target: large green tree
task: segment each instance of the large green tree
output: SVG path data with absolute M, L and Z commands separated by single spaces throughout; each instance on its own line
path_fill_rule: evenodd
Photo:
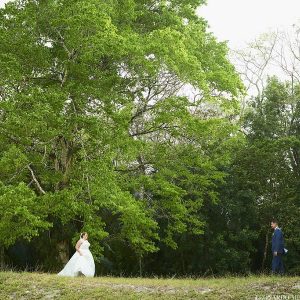
M 0 192 L 2 208 L 0 215 L 1 245 L 10 246 L 18 240 L 40 235 L 34 242 L 38 245 L 50 244 L 53 251 L 67 252 L 67 240 L 76 239 L 78 232 L 85 229 L 89 232 L 95 257 L 101 256 L 105 244 L 109 250 L 116 241 L 133 250 L 141 260 L 144 254 L 158 250 L 158 240 L 176 249 L 174 235 L 190 230 L 195 233 L 203 232 L 203 219 L 198 212 L 205 198 L 215 201 L 218 197 L 215 184 L 225 176 L 219 169 L 228 163 L 228 157 L 217 150 L 211 156 L 208 151 L 228 140 L 236 129 L 229 120 L 237 110 L 237 97 L 242 87 L 234 68 L 228 60 L 226 44 L 218 42 L 207 30 L 207 23 L 196 14 L 196 8 L 203 4 L 203 0 L 159 1 L 39 0 L 21 0 L 8 3 L 0 12 Z M 22 230 L 9 230 L 17 224 L 22 226 Z M 191 98 L 192 91 L 197 95 Z

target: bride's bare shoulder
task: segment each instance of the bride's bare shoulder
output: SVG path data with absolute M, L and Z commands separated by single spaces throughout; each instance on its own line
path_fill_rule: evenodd
M 82 244 L 84 240 L 81 238 L 77 241 L 76 246 L 78 246 Z

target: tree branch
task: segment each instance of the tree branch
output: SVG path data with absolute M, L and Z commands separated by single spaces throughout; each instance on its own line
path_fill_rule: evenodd
M 36 177 L 33 170 L 30 166 L 29 164 L 27 167 L 31 173 L 33 181 L 34 181 L 39 190 L 42 194 L 46 194 L 46 193 L 41 186 Z

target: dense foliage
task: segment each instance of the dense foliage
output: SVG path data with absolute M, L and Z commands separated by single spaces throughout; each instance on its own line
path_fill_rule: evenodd
M 295 222 L 299 213 L 299 107 L 298 94 L 287 85 L 271 78 L 263 98 L 254 99 L 253 104 L 241 121 L 238 117 L 239 109 L 238 101 L 243 89 L 240 79 L 227 57 L 227 44 L 219 43 L 207 29 L 207 23 L 195 13 L 203 0 L 164 1 L 34 0 L 17 0 L 0 10 L 0 243 L 2 262 L 22 267 L 39 265 L 45 270 L 58 270 L 74 251 L 73 246 L 81 231 L 88 231 L 99 273 L 132 274 L 139 272 L 162 274 L 203 274 L 260 270 L 265 268 L 268 257 L 264 255 L 270 237 L 269 220 L 275 215 L 282 220 L 290 250 L 290 265 L 295 266 L 299 260 L 300 241 Z

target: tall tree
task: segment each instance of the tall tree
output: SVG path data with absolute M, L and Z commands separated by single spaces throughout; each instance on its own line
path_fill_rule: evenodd
M 255 194 L 255 201 L 253 204 L 257 205 L 258 221 L 261 225 L 261 241 L 265 241 L 265 245 L 260 248 L 265 250 L 262 258 L 261 256 L 262 267 L 265 268 L 266 255 L 269 250 L 269 241 L 271 236 L 269 226 L 270 219 L 274 217 L 278 218 L 283 229 L 286 234 L 286 238 L 287 248 L 290 248 L 290 252 L 288 266 L 296 270 L 295 261 L 299 260 L 298 251 L 299 247 L 298 230 L 296 224 L 299 213 L 299 146 L 299 86 L 292 86 L 291 82 L 280 82 L 276 77 L 268 78 L 262 99 L 254 98 L 244 120 L 244 130 L 247 134 L 247 143 L 240 160 L 240 168 L 242 168 L 244 181 L 251 183 L 251 189 Z
M 216 165 L 210 162 L 206 147 L 228 137 L 234 129 L 226 118 L 236 112 L 237 98 L 242 86 L 234 68 L 227 58 L 227 47 L 206 31 L 206 22 L 196 14 L 196 8 L 203 4 L 203 0 L 165 1 L 145 1 L 53 0 L 47 1 L 19 0 L 7 4 L 0 12 L 0 148 L 1 180 L 0 197 L 3 201 L 0 223 L 3 228 L 12 228 L 13 224 L 27 224 L 22 231 L 6 232 L 0 236 L 0 242 L 7 241 L 5 246 L 11 245 L 20 238 L 29 238 L 48 228 L 47 242 L 58 245 L 57 251 L 66 253 L 60 257 L 67 257 L 67 239 L 76 238 L 79 230 L 89 230 L 94 253 L 98 258 L 103 252 L 103 244 L 110 248 L 115 239 L 135 251 L 140 261 L 145 253 L 156 251 L 159 239 L 172 247 L 177 247 L 172 235 L 186 231 L 189 225 L 194 232 L 202 232 L 203 219 L 197 214 L 204 194 L 215 200 L 217 196 L 213 189 L 214 181 L 222 178 L 217 166 L 221 163 L 216 157 Z M 210 130 L 217 130 L 224 125 L 227 129 L 224 136 L 209 135 Z M 190 185 L 199 180 L 199 191 L 193 190 Z M 19 214 L 17 219 L 9 215 L 12 209 Z M 10 202 L 10 194 L 21 194 Z M 190 98 L 191 90 L 197 91 L 197 96 Z

